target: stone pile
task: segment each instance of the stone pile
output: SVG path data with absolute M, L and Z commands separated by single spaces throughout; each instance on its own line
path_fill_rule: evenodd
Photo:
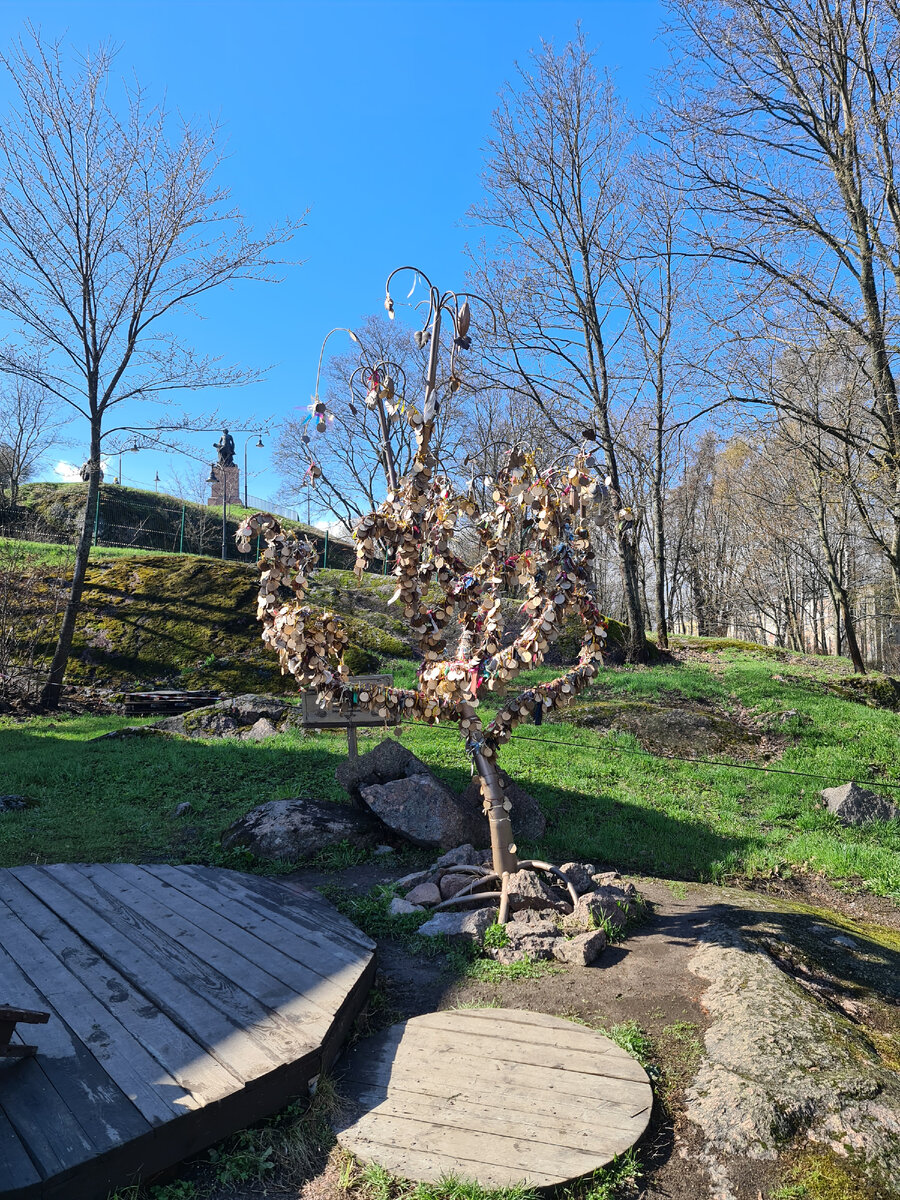
M 485 951 L 503 965 L 529 958 L 533 961 L 554 959 L 571 965 L 589 966 L 597 960 L 611 938 L 619 936 L 629 922 L 644 916 L 645 904 L 632 883 L 623 881 L 617 871 L 598 872 L 593 864 L 571 862 L 561 868 L 572 883 L 579 898 L 573 907 L 569 893 L 548 873 L 522 869 L 510 877 L 509 894 L 510 919 L 507 924 L 505 944 L 487 947 Z M 478 876 L 459 868 L 484 866 L 490 869 L 490 851 L 463 844 L 440 857 L 430 868 L 412 873 L 397 882 L 401 893 L 391 902 L 392 914 L 423 913 L 451 900 Z M 497 920 L 497 900 L 485 900 L 483 904 L 468 899 L 460 901 L 460 910 L 446 909 L 436 912 L 418 931 L 425 936 L 443 935 L 463 940 L 481 942 L 487 929 Z M 495 892 L 496 883 L 487 887 Z

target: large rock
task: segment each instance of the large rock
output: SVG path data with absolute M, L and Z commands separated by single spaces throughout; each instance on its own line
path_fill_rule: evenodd
M 580 895 L 593 889 L 594 885 L 593 878 L 595 868 L 593 864 L 572 862 L 561 864 L 560 869 L 574 886 L 576 893 Z
M 546 822 L 537 801 L 510 778 L 502 769 L 499 774 L 506 798 L 511 802 L 510 817 L 515 838 L 530 842 L 539 842 L 545 833 Z M 462 796 L 463 804 L 482 821 L 481 834 L 475 841 L 482 840 L 489 827 L 484 816 L 483 801 L 479 778 L 476 774 Z
M 688 969 L 709 982 L 701 1000 L 711 1022 L 704 1036 L 705 1053 L 686 1092 L 686 1115 L 704 1134 L 703 1156 L 719 1178 L 718 1195 L 732 1195 L 740 1188 L 731 1173 L 747 1178 L 744 1160 L 775 1160 L 787 1146 L 825 1147 L 846 1161 L 848 1156 L 890 1185 L 886 1189 L 856 1190 L 856 1196 L 894 1196 L 893 1183 L 900 1178 L 900 1076 L 880 1057 L 862 1030 L 829 1005 L 817 1002 L 769 956 L 734 930 L 711 921 L 705 927 Z
M 612 930 L 618 931 L 624 928 L 630 918 L 637 916 L 642 910 L 642 901 L 631 885 L 631 892 L 626 892 L 626 886 L 609 885 L 584 894 L 580 895 L 571 917 L 571 925 L 594 927 L 606 925 Z
M 471 815 L 465 811 L 456 795 L 428 773 L 421 773 L 383 783 L 377 783 L 359 788 L 361 800 L 387 827 L 416 845 L 428 847 L 453 847 L 472 840 Z
M 495 922 L 497 914 L 496 908 L 484 908 L 466 912 L 438 912 L 417 931 L 424 936 L 437 936 L 441 935 L 470 942 L 480 942 L 487 928 Z
M 838 787 L 824 789 L 821 794 L 829 811 L 835 814 L 844 825 L 857 825 L 877 821 L 897 820 L 900 816 L 900 809 L 887 798 L 851 782 Z
M 336 781 L 359 803 L 362 789 L 377 784 L 383 784 L 417 775 L 430 774 L 429 769 L 409 749 L 393 739 L 386 738 L 371 750 L 355 759 L 349 759 L 338 766 L 335 772 Z
M 570 939 L 560 938 L 553 946 L 553 955 L 557 960 L 571 965 L 588 966 L 593 964 L 605 948 L 607 943 L 607 937 L 602 928 L 577 935 Z
M 214 705 L 165 718 L 149 727 L 156 731 L 198 738 L 234 737 L 245 736 L 256 740 L 273 734 L 286 726 L 300 723 L 300 710 L 282 699 L 252 694 L 246 694 L 219 702 Z
M 409 891 L 405 898 L 408 902 L 418 906 L 439 904 L 441 900 L 441 892 L 435 883 L 426 881 L 420 883 Z
M 346 841 L 355 846 L 372 846 L 380 839 L 381 831 L 377 823 L 370 817 L 348 806 L 302 798 L 294 798 L 271 801 L 258 806 L 236 820 L 222 835 L 223 848 L 244 846 L 259 858 L 295 861 L 311 856 L 323 848 Z
M 504 966 L 527 959 L 534 961 L 548 960 L 554 957 L 556 945 L 565 940 L 554 922 L 548 920 L 539 923 L 527 924 L 510 923 L 506 925 L 507 937 L 507 944 L 491 951 L 489 955 Z
M 561 890 L 551 886 L 543 876 L 534 871 L 522 869 L 510 875 L 508 888 L 510 910 L 514 913 L 522 909 L 552 910 L 562 913 L 569 913 L 572 907 Z
M 451 849 L 437 859 L 434 864 L 434 870 L 454 866 L 475 866 L 480 865 L 490 860 L 490 850 L 484 851 L 477 850 L 470 844 L 465 844 Z

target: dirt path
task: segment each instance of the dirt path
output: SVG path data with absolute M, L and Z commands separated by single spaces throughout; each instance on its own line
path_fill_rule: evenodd
M 389 939 L 378 943 L 379 971 L 367 1021 L 372 1029 L 421 1013 L 461 1005 L 493 1005 L 539 1011 L 607 1028 L 631 1022 L 649 1053 L 657 1099 L 650 1128 L 639 1149 L 643 1176 L 636 1195 L 643 1200 L 768 1200 L 785 1184 L 801 1178 L 805 1162 L 836 1173 L 840 1190 L 792 1194 L 841 1196 L 841 1200 L 890 1200 L 897 1195 L 887 1180 L 857 1175 L 851 1160 L 835 1156 L 829 1127 L 844 1129 L 855 1155 L 871 1154 L 888 1163 L 900 1152 L 900 1049 L 900 939 L 885 926 L 867 923 L 876 914 L 894 924 L 896 912 L 847 900 L 840 913 L 811 903 L 825 897 L 804 893 L 805 898 L 636 878 L 653 914 L 590 968 L 559 966 L 534 978 L 485 982 L 454 976 L 442 958 L 422 958 Z M 325 1141 L 304 1171 L 276 1172 L 264 1184 L 212 1189 L 209 1200 L 258 1200 L 263 1196 L 299 1196 L 306 1200 L 347 1200 L 341 1185 L 342 1156 Z M 361 894 L 401 873 L 386 860 L 334 873 L 298 871 L 295 877 L 308 886 L 335 885 Z

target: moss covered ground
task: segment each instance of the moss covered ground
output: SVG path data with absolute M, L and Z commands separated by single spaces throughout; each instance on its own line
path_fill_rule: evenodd
M 161 686 L 208 689 L 235 694 L 248 691 L 282 693 L 295 691 L 292 680 L 281 675 L 276 659 L 262 647 L 256 615 L 257 570 L 252 563 L 230 562 L 188 555 L 132 554 L 111 556 L 105 551 L 89 564 L 82 604 L 66 679 L 71 684 L 118 688 Z M 341 611 L 357 651 L 378 657 L 408 655 L 409 649 L 396 632 L 403 628 L 387 605 L 392 586 L 377 576 L 367 576 L 359 583 L 349 571 L 320 571 L 308 596 L 313 606 Z M 48 577 L 48 595 L 55 582 Z

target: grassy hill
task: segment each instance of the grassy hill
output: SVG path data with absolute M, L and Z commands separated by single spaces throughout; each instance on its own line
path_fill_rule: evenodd
M 219 556 L 221 547 L 221 509 L 179 499 L 170 495 L 104 483 L 101 488 L 99 509 L 93 516 L 98 546 L 200 554 Z M 41 482 L 23 485 L 16 509 L 4 511 L 0 524 L 0 536 L 5 527 L 36 542 L 74 544 L 84 509 L 87 489 L 86 484 Z M 353 566 L 354 552 L 348 540 L 329 537 L 329 565 L 348 569 Z M 257 510 L 239 505 L 228 505 L 226 531 L 229 557 L 237 557 L 234 536 L 240 521 Z M 291 527 L 308 535 L 323 550 L 323 531 L 304 523 L 282 518 Z
M 297 690 L 291 678 L 282 677 L 275 657 L 264 649 L 256 616 L 257 570 L 253 564 L 182 555 L 132 554 L 90 562 L 66 681 L 115 688 L 151 685 L 219 690 L 234 693 L 247 691 L 293 693 Z M 358 648 L 360 669 L 372 669 L 382 657 L 402 658 L 411 654 L 407 643 L 397 636 L 405 628 L 386 607 L 393 585 L 372 574 L 359 583 L 350 572 L 322 570 L 308 593 L 311 604 L 340 610 L 350 628 L 352 644 Z M 48 575 L 46 598 L 57 582 Z

